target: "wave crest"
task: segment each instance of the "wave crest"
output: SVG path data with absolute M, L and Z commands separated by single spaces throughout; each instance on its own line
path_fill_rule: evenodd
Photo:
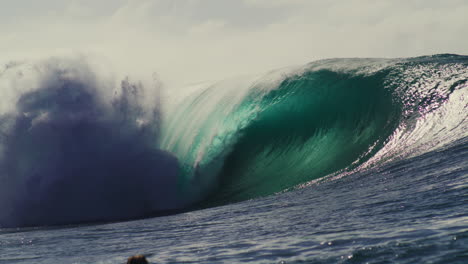
M 368 168 L 389 161 L 429 151 L 427 142 L 436 141 L 439 147 L 464 136 L 463 129 L 466 117 L 459 109 L 465 109 L 466 83 L 468 76 L 466 56 L 440 55 L 410 59 L 385 60 L 373 59 L 337 59 L 314 62 L 301 68 L 287 69 L 273 72 L 259 78 L 243 81 L 229 80 L 213 84 L 186 98 L 174 108 L 163 136 L 161 147 L 173 153 L 181 159 L 184 170 L 181 174 L 180 186 L 186 186 L 185 191 L 202 200 L 203 207 L 249 199 L 287 190 L 329 175 L 343 175 L 358 169 Z M 443 130 L 450 131 L 451 136 L 442 139 L 441 135 Z M 434 126 L 438 126 L 438 132 L 430 133 Z

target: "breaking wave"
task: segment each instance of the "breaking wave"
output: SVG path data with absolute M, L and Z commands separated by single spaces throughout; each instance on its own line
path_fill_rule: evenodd
M 175 93 L 164 103 L 152 87 L 126 78 L 119 82 L 80 60 L 53 59 L 33 64 L 9 64 L 0 73 L 0 88 L 2 92 L 0 107 L 0 226 L 29 226 L 119 220 L 149 216 L 165 211 L 213 206 L 255 198 L 302 187 L 319 180 L 380 166 L 385 163 L 418 155 L 448 146 L 454 142 L 467 139 L 467 103 L 468 57 L 446 54 L 408 59 L 337 59 L 318 61 L 299 67 L 282 69 L 260 76 L 241 77 L 210 84 L 202 84 Z
M 162 134 L 161 148 L 175 154 L 181 161 L 179 184 L 183 194 L 195 197 L 201 201 L 201 206 L 212 206 L 264 196 L 302 186 L 321 178 L 332 175 L 338 176 L 393 160 L 405 158 L 429 151 L 466 137 L 466 91 L 468 75 L 468 57 L 453 55 L 437 55 L 410 59 L 337 59 L 314 62 L 302 67 L 279 70 L 256 78 L 229 80 L 201 87 L 183 99 L 171 110 Z

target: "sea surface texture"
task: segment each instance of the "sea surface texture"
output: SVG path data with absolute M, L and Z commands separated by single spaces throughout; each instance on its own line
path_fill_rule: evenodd
M 218 82 L 196 84 L 181 90 L 150 92 L 144 84 L 127 78 L 118 82 L 88 63 L 77 59 L 54 59 L 31 63 L 10 63 L 0 72 L 0 263 L 124 263 L 129 255 L 144 254 L 153 263 L 468 263 L 468 56 L 443 54 L 406 59 L 330 59 L 278 70 L 259 76 L 238 77 Z

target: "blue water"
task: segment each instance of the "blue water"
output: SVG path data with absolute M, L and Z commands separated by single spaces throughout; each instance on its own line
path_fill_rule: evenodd
M 89 75 L 93 72 L 79 63 L 65 70 L 50 61 L 46 63 L 48 75 L 13 67 L 0 72 L 0 80 L 9 80 L 4 99 L 0 105 L 0 263 L 124 263 L 129 256 L 144 253 L 152 263 L 468 263 L 468 106 L 467 101 L 468 57 L 454 55 L 438 55 L 409 59 L 387 60 L 374 59 L 324 60 L 294 69 L 271 73 L 253 80 L 230 80 L 199 88 L 193 93 L 181 96 L 165 109 L 153 108 L 140 100 L 141 87 L 125 79 L 114 97 Z M 34 76 L 25 81 L 22 74 Z M 39 79 L 41 86 L 31 88 Z
M 146 254 L 153 263 L 283 263 L 368 263 L 468 263 L 468 141 L 466 137 L 452 146 L 410 159 L 390 164 L 381 168 L 351 175 L 343 178 L 295 191 L 229 205 L 170 216 L 136 221 L 97 225 L 63 227 L 54 229 L 46 228 L 1 230 L 1 253 L 0 263 L 124 263 L 127 256 L 139 253 Z

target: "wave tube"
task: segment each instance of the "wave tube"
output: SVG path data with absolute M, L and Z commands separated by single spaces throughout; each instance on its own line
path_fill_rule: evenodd
M 341 174 L 378 165 L 395 159 L 425 153 L 431 144 L 434 149 L 466 136 L 466 112 L 459 109 L 466 109 L 466 81 L 468 76 L 467 57 L 452 55 L 439 55 L 428 57 L 390 60 L 376 59 L 335 59 L 315 62 L 302 67 L 277 71 L 260 77 L 242 80 L 228 80 L 207 86 L 188 96 L 173 106 L 163 130 L 160 147 L 179 157 L 182 170 L 179 174 L 179 190 L 203 207 L 223 204 L 254 198 L 288 190 L 327 176 Z
M 455 142 L 467 139 L 467 115 L 468 57 L 446 54 L 408 59 L 338 59 L 318 61 L 299 67 L 278 70 L 262 76 L 241 77 L 210 84 L 200 84 L 187 91 L 176 91 L 163 106 L 159 94 L 140 83 L 133 83 L 128 78 L 118 82 L 110 75 L 82 59 L 53 59 L 31 64 L 24 63 L 7 65 L 0 74 L 0 227 L 33 226 L 131 219 L 184 210 L 220 205 L 260 197 L 301 187 L 332 176 L 341 177 L 351 173 L 449 146 Z

